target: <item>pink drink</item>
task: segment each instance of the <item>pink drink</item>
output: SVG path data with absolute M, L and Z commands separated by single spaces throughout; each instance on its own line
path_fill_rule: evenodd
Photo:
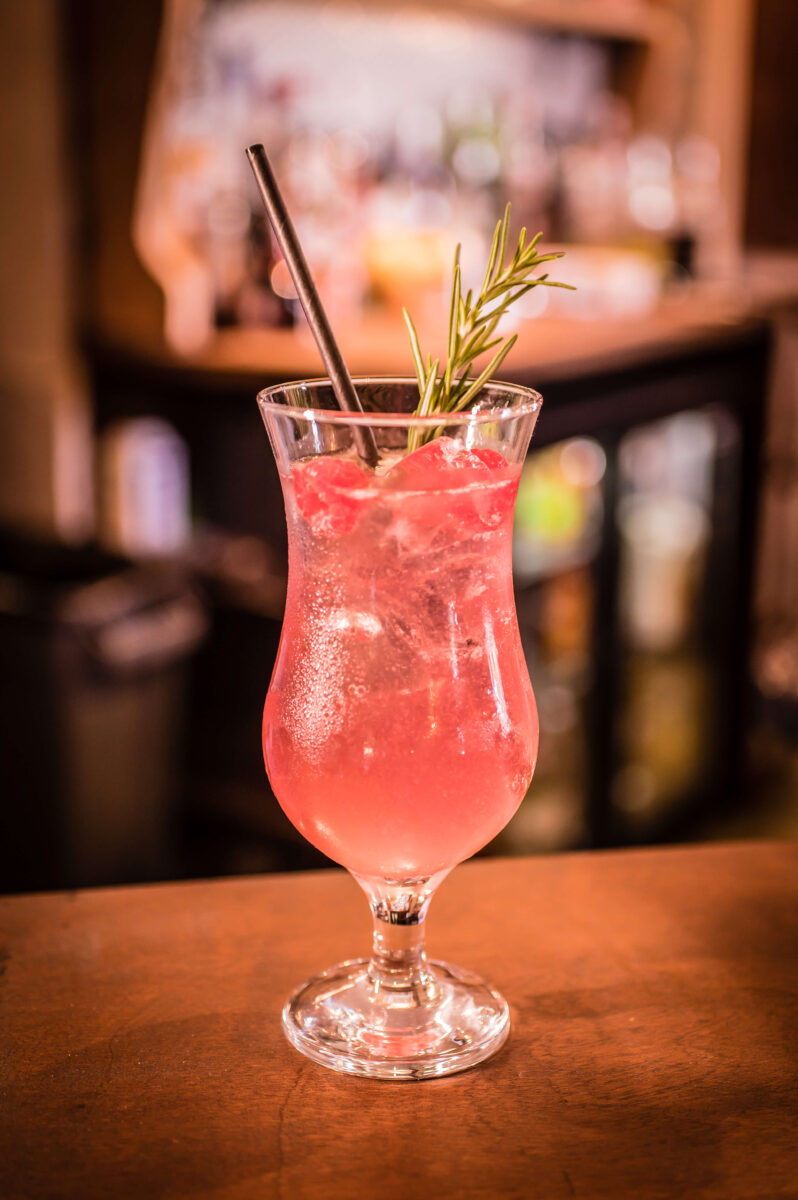
M 455 438 L 439 438 L 385 470 L 365 471 L 353 457 L 326 456 L 295 462 L 283 480 L 290 537 L 289 587 L 280 648 L 264 712 L 264 755 L 272 787 L 288 817 L 308 841 L 356 874 L 400 880 L 429 876 L 470 856 L 500 831 L 514 813 L 532 778 L 538 738 L 537 713 L 518 634 L 510 569 L 512 516 L 520 469 L 491 449 L 466 450 Z

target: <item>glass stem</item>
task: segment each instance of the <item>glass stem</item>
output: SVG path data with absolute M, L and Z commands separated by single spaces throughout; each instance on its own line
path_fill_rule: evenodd
M 373 918 L 373 947 L 368 973 L 375 995 L 391 996 L 391 1004 L 410 1007 L 427 1006 L 436 1000 L 436 983 L 426 958 L 425 937 L 425 919 L 434 891 L 448 872 L 441 872 L 433 877 L 396 883 L 356 876 L 357 881 L 368 896 Z

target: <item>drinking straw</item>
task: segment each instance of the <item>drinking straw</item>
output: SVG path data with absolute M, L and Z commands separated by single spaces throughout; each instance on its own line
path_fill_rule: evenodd
M 289 214 L 262 144 L 252 144 L 246 151 L 272 227 L 288 267 L 310 327 L 318 346 L 340 408 L 345 411 L 364 412 L 326 314 Z M 353 431 L 359 455 L 370 466 L 376 466 L 379 456 L 372 431 L 354 424 Z

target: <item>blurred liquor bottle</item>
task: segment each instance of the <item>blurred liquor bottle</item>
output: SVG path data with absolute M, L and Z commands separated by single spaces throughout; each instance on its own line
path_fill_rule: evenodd
M 270 232 L 262 215 L 251 212 L 246 241 L 246 275 L 228 310 L 223 315 L 217 310 L 217 328 L 225 324 L 247 327 L 291 327 L 294 323 L 294 313 L 291 302 L 287 297 L 277 294 L 272 283 L 272 276 L 278 261 Z

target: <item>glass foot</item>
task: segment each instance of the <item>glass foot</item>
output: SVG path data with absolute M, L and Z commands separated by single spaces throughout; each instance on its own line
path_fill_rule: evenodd
M 510 1026 L 509 1009 L 502 996 L 473 973 L 439 962 L 428 963 L 424 989 L 409 992 L 374 983 L 367 959 L 344 962 L 302 984 L 287 1001 L 282 1014 L 283 1028 L 290 1042 L 301 1052 L 319 1064 L 343 1073 L 389 1080 L 415 1080 L 442 1076 L 468 1069 L 493 1055 L 507 1039 Z

